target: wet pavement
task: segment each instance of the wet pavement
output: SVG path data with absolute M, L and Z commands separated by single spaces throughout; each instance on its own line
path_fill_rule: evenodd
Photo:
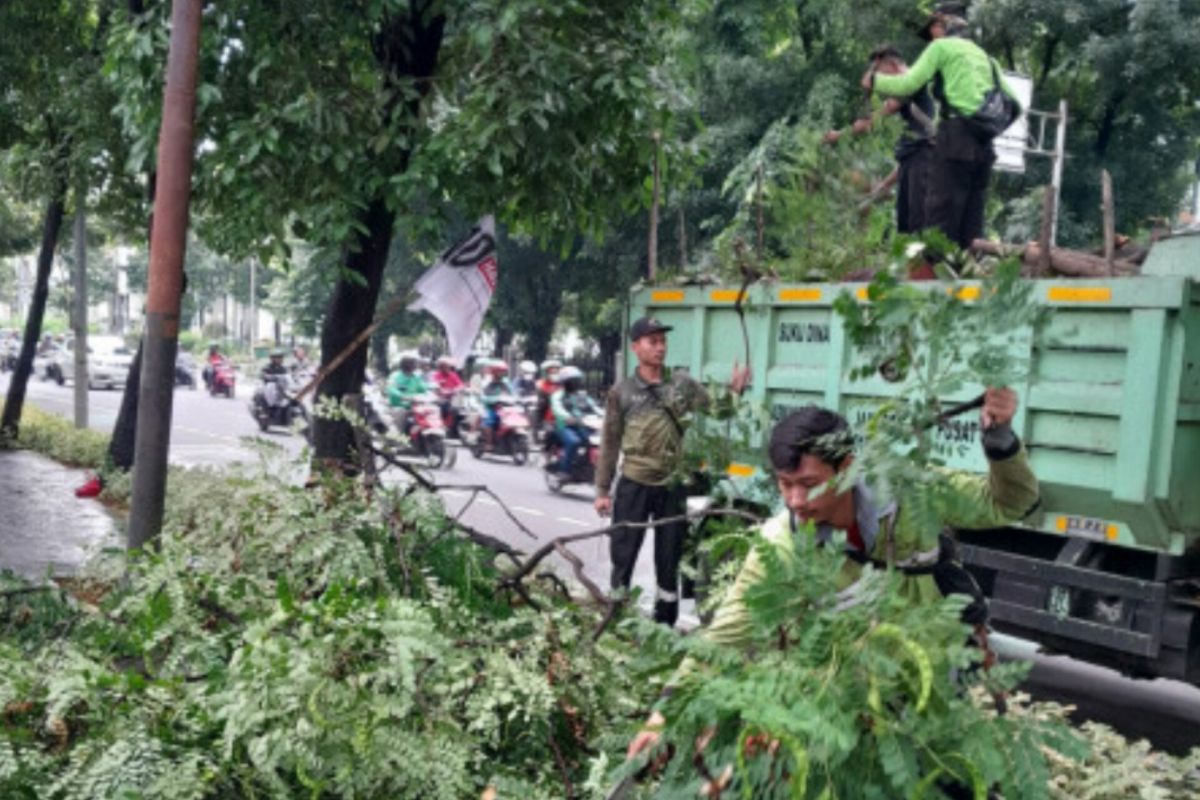
M 93 553 L 103 546 L 121 546 L 116 519 L 97 500 L 76 498 L 73 490 L 86 480 L 85 471 L 65 467 L 43 456 L 27 451 L 0 450 L 0 567 L 35 581 L 45 577 L 49 571 L 56 575 L 72 573 Z

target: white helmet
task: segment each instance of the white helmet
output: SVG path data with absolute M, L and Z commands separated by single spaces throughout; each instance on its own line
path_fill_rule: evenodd
M 439 366 L 445 365 L 453 369 L 457 368 L 457 364 L 456 359 L 449 355 L 441 355 L 436 361 L 436 365 Z
M 519 371 L 521 375 L 532 378 L 537 374 L 537 366 L 533 361 L 526 360 L 519 363 Z
M 541 370 L 545 373 L 550 370 L 556 370 L 562 367 L 561 361 L 554 359 L 547 359 L 541 363 Z
M 558 375 L 559 382 L 564 384 L 572 380 L 582 380 L 584 376 L 581 370 L 573 366 L 567 366 L 562 368 Z

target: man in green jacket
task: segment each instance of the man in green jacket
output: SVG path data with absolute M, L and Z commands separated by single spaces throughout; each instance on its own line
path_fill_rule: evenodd
M 772 432 L 768 453 L 786 509 L 764 524 L 759 535 L 775 546 L 789 550 L 794 546 L 792 535 L 802 524 L 813 523 L 817 543 L 831 543 L 836 530 L 845 534 L 846 556 L 841 571 L 840 588 L 848 587 L 858 579 L 865 563 L 894 567 L 904 575 L 900 592 L 916 603 L 934 602 L 942 596 L 933 574 L 939 560 L 941 528 L 922 528 L 901 497 L 898 503 L 880 504 L 871 488 L 864 481 L 842 491 L 828 490 L 853 462 L 852 437 L 846 420 L 834 412 L 810 406 L 786 416 Z M 1038 484 L 1021 443 L 1011 427 L 1018 401 L 1012 389 L 988 389 L 981 414 L 982 442 L 989 466 L 987 476 L 948 470 L 943 473 L 945 508 L 953 509 L 939 522 L 951 528 L 982 529 L 998 527 L 1020 520 L 1033 511 L 1039 503 Z M 713 642 L 739 648 L 746 643 L 750 623 L 744 597 L 748 587 L 761 580 L 765 572 L 757 551 L 753 549 L 702 636 Z M 664 719 L 656 711 L 629 747 L 630 758 L 655 741 Z
M 387 397 L 389 406 L 396 409 L 395 413 L 397 426 L 402 434 L 407 434 L 407 414 L 413 398 L 428 392 L 428 388 L 420 375 L 416 371 L 418 364 L 416 357 L 408 354 L 401 357 L 398 370 L 390 376 L 387 386 Z
M 969 39 L 961 3 L 940 3 L 926 21 L 921 35 L 931 42 L 907 73 L 887 74 L 870 71 L 863 77 L 863 88 L 888 97 L 911 97 L 929 85 L 939 105 L 939 121 L 927 192 L 926 225 L 940 229 L 946 237 L 965 249 L 982 236 L 987 188 L 995 158 L 991 140 L 982 138 L 973 131 L 968 119 L 979 110 L 988 92 L 997 86 L 1015 102 L 1015 95 L 1000 76 L 999 68 L 981 47 Z
M 600 516 L 612 515 L 615 531 L 610 535 L 611 587 L 620 593 L 629 589 L 646 530 L 642 524 L 654 519 L 654 550 L 656 581 L 654 620 L 670 627 L 676 623 L 679 610 L 679 570 L 688 526 L 682 518 L 686 511 L 686 488 L 671 481 L 683 458 L 683 439 L 692 414 L 715 406 L 705 387 L 682 371 L 666 370 L 667 335 L 673 328 L 651 317 L 642 317 L 630 326 L 631 349 L 639 361 L 634 373 L 610 389 L 607 399 L 595 480 L 596 492 L 594 507 Z M 740 395 L 749 383 L 750 370 L 735 363 L 730 380 L 730 393 Z M 620 458 L 620 476 L 614 494 L 612 488 Z M 620 528 L 621 523 L 634 523 L 640 527 Z

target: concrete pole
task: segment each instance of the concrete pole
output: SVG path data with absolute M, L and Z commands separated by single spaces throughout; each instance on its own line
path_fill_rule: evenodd
M 249 310 L 249 348 L 252 354 L 258 338 L 258 326 L 256 296 L 256 259 L 251 258 L 250 263 L 250 287 Z
M 653 160 L 653 175 L 652 198 L 649 221 L 648 246 L 648 258 L 647 277 L 649 282 L 653 283 L 657 278 L 658 223 L 660 188 L 660 151 L 661 135 L 658 130 L 651 135 L 654 147 Z
M 141 378 L 127 547 L 138 550 L 158 537 L 162 526 L 173 399 L 175 360 L 177 351 L 193 150 L 195 101 L 202 0 L 173 0 L 166 82 L 158 148 L 157 181 L 150 250 L 150 258 L 143 343 L 143 368 Z
M 77 429 L 86 429 L 88 425 L 88 387 L 87 308 L 86 218 L 86 192 L 82 186 L 76 191 L 76 213 L 74 223 L 75 260 L 73 317 L 74 339 L 74 420 Z
M 1051 218 L 1050 245 L 1056 246 L 1063 172 L 1065 157 L 1066 135 L 1068 116 L 1067 102 L 1064 98 L 1059 105 L 1058 119 L 1051 186 L 1054 198 L 1053 207 L 1053 213 Z

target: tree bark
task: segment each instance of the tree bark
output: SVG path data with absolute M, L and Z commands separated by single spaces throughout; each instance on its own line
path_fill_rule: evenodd
M 136 442 L 137 417 L 143 348 L 140 336 L 137 350 L 128 372 L 120 406 L 108 447 L 109 466 L 128 471 L 133 465 Z M 147 174 L 146 185 L 147 198 L 151 209 L 147 225 L 147 250 L 149 251 L 149 234 L 153 226 L 153 206 L 157 181 L 157 173 L 153 170 Z M 184 286 L 186 292 L 186 274 L 184 275 Z M 130 3 L 132 11 L 134 3 Z
M 320 370 L 324 370 L 373 320 L 380 292 L 396 215 L 381 197 L 373 197 L 358 217 L 363 229 L 344 250 L 346 271 L 356 274 L 362 281 L 338 280 L 322 324 Z M 432 10 L 432 2 L 411 1 L 407 13 L 386 18 L 370 44 L 378 66 L 392 85 L 392 94 L 385 105 L 388 118 L 392 109 L 404 104 L 411 119 L 418 115 L 420 103 L 430 89 L 443 38 L 446 15 Z M 319 469 L 335 468 L 347 474 L 355 474 L 356 444 L 352 429 L 344 421 L 320 418 L 317 414 L 312 427 L 313 464 Z M 317 390 L 317 399 L 327 398 L 340 403 L 346 396 L 361 393 L 368 356 L 366 348 L 359 347 L 323 380 Z M 396 174 L 402 174 L 407 168 L 412 149 L 405 149 L 394 154 Z M 409 91 L 415 85 L 416 93 Z
M 1139 273 L 1139 265 L 1127 260 L 1114 260 L 1112 273 L 1103 257 L 1073 250 L 1058 248 L 1050 248 L 1049 257 L 1049 265 L 1053 271 L 1066 276 L 1086 278 L 1095 277 L 1108 277 L 1113 274 L 1122 275 Z M 971 248 L 974 252 L 1002 257 L 1016 255 L 1022 258 L 1024 265 L 1035 266 L 1041 263 L 1043 257 L 1041 248 L 1035 242 L 1022 246 L 1009 246 L 977 238 L 973 243 Z
M 139 339 L 138 347 L 126 378 L 126 384 L 108 448 L 109 466 L 128 471 L 133 467 L 136 438 L 137 413 L 143 351 L 141 339 Z
M 369 348 L 369 356 L 370 362 L 375 371 L 381 375 L 387 376 L 390 371 L 390 366 L 388 362 L 388 354 L 387 349 L 389 334 L 378 330 L 370 339 Z
M 503 327 L 497 327 L 495 334 L 495 338 L 492 356 L 501 359 L 505 358 L 505 351 L 513 339 L 514 333 L 513 328 Z
M 362 283 L 338 279 L 323 323 L 321 339 L 321 369 L 330 363 L 372 322 L 380 291 L 394 224 L 395 216 L 382 199 L 375 199 L 362 213 L 360 220 L 366 232 L 358 235 L 356 246 L 351 248 L 345 260 L 346 269 L 361 277 Z M 351 427 L 345 421 L 323 418 L 318 415 L 313 424 L 313 451 L 318 466 L 337 467 L 347 472 L 354 472 L 356 445 Z M 329 398 L 338 402 L 346 395 L 360 393 L 365 376 L 367 349 L 359 347 L 319 385 L 316 398 Z
M 55 180 L 43 219 L 43 232 L 34 290 L 26 321 L 22 346 L 8 390 L 2 418 L 0 418 L 0 437 L 15 439 L 19 431 L 19 424 L 29 378 L 32 372 L 33 360 L 41 332 L 48 295 L 49 281 L 55 251 L 64 217 L 66 178 L 60 175 Z

